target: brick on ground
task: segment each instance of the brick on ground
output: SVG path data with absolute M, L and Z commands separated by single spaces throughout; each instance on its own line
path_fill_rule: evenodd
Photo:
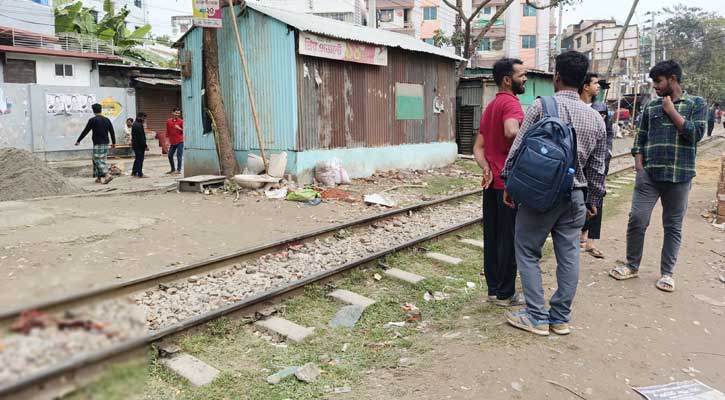
M 428 252 L 425 257 L 451 265 L 457 265 L 459 264 L 464 261 L 460 259 L 455 257 L 449 256 L 445 254 L 434 252 Z
M 483 240 L 467 239 L 461 239 L 460 242 L 467 245 L 474 247 L 483 249 L 484 245 Z
M 261 328 L 284 337 L 294 342 L 299 343 L 303 341 L 308 337 L 313 334 L 315 328 L 304 327 L 293 322 L 279 317 L 270 317 L 270 318 L 256 322 L 255 325 Z
M 169 358 L 162 358 L 162 363 L 173 372 L 189 381 L 195 387 L 203 386 L 210 383 L 220 374 L 219 370 L 207 364 L 190 354 L 182 353 Z
M 347 304 L 360 306 L 364 309 L 375 303 L 375 301 L 371 299 L 348 290 L 340 289 L 336 289 L 336 290 L 328 294 L 328 296 Z
M 420 282 L 425 279 L 425 277 L 412 273 L 395 268 L 392 268 L 385 270 L 385 274 L 390 277 L 404 281 L 412 284 L 416 284 Z

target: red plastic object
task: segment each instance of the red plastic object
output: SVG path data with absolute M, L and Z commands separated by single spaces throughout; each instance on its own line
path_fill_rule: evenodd
M 162 150 L 162 154 L 168 154 L 170 146 L 170 141 L 168 137 L 167 136 L 166 132 L 157 132 L 156 135 L 156 139 L 157 139 Z

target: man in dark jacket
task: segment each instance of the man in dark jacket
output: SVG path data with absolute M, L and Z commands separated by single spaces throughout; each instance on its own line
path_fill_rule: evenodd
M 146 136 L 144 128 L 144 124 L 147 116 L 145 112 L 139 112 L 135 121 L 132 127 L 132 146 L 135 156 L 132 172 L 132 176 L 140 178 L 146 178 L 147 176 L 143 174 L 143 165 L 145 153 L 148 149 L 146 142 Z
M 102 115 L 102 108 L 101 104 L 93 104 L 92 109 L 95 115 L 89 119 L 86 126 L 83 130 L 76 142 L 74 146 L 79 146 L 81 142 L 90 131 L 92 131 L 93 153 L 92 152 L 93 162 L 93 175 L 96 179 L 96 182 L 106 184 L 113 179 L 109 172 L 106 162 L 106 158 L 109 151 L 109 133 L 110 135 L 110 148 L 115 148 L 116 141 L 114 129 L 110 120 Z

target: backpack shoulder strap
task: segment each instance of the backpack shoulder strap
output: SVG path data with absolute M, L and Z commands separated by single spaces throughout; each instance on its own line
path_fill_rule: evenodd
M 545 97 L 537 97 L 541 100 L 543 109 L 544 116 L 547 117 L 559 118 L 557 103 L 553 96 L 547 96 Z

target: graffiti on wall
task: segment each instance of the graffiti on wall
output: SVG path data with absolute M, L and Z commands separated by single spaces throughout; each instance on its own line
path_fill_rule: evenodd
M 102 107 L 102 114 L 106 117 L 110 119 L 111 121 L 115 121 L 122 112 L 123 108 L 121 104 L 110 96 L 103 99 L 101 103 Z
M 46 111 L 48 115 L 63 116 L 67 116 L 83 114 L 92 115 L 92 105 L 96 103 L 96 94 L 82 94 L 46 93 Z

